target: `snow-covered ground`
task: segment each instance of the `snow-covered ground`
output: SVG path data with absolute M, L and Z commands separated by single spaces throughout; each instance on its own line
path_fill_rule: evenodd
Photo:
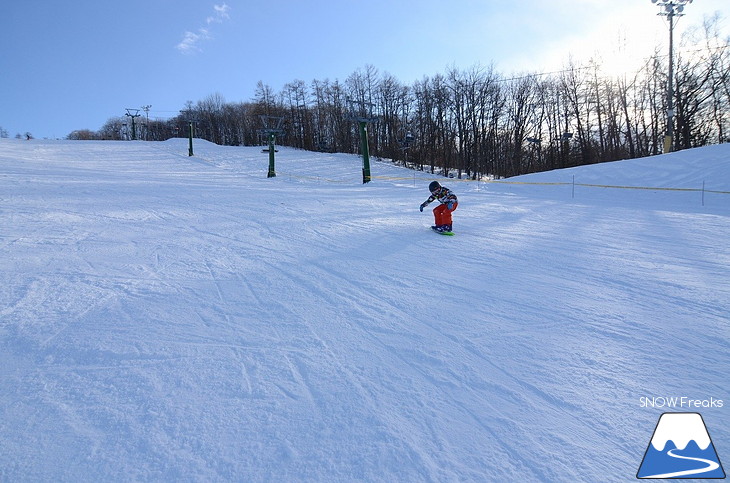
M 374 182 L 363 186 L 358 156 L 319 154 L 283 148 L 277 153 L 277 178 L 266 179 L 269 156 L 256 147 L 221 147 L 196 140 L 195 157 L 188 157 L 186 140 L 159 142 L 0 141 L 0 481 L 556 481 L 633 481 L 662 411 L 700 411 L 722 462 L 730 460 L 730 193 L 730 157 L 729 144 L 661 156 L 537 174 L 509 180 L 564 185 L 441 181 L 456 192 L 461 203 L 454 215 L 455 238 L 430 232 L 431 211 L 419 212 L 431 176 L 373 162 Z M 723 407 L 646 407 L 647 399 L 668 397 L 724 402 Z M 700 189 L 704 180 L 706 192 L 596 188 L 584 184 Z

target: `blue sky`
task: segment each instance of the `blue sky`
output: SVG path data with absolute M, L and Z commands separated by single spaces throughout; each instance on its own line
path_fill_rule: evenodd
M 77 129 L 97 130 L 111 117 L 124 115 L 125 109 L 151 105 L 150 118 L 167 118 L 175 115 L 188 100 L 195 102 L 217 92 L 230 102 L 252 100 L 258 80 L 277 90 L 291 80 L 345 80 L 351 73 L 369 64 L 409 84 L 420 78 L 446 72 L 451 65 L 460 68 L 494 64 L 498 73 L 541 72 L 558 69 L 572 56 L 579 61 L 599 52 L 613 69 L 629 68 L 631 57 L 650 55 L 655 45 L 666 45 L 667 27 L 650 0 L 517 0 L 513 1 L 439 0 L 284 0 L 265 2 L 250 0 L 127 0 L 123 1 L 89 0 L 6 0 L 0 8 L 0 124 L 11 136 L 28 131 L 38 138 L 60 138 Z M 689 6 L 677 29 L 701 23 L 703 16 L 718 11 L 727 17 L 726 0 L 699 0 Z M 724 33 L 728 31 L 728 18 L 722 24 Z

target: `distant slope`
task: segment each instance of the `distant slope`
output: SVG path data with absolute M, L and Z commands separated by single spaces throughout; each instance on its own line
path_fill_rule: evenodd
M 700 189 L 704 182 L 707 190 L 730 191 L 730 144 L 723 144 L 691 149 L 658 156 L 590 165 L 538 173 L 512 178 L 510 180 L 542 182 L 571 182 L 574 175 L 577 183 L 588 183 L 609 185 L 669 188 L 683 188 Z

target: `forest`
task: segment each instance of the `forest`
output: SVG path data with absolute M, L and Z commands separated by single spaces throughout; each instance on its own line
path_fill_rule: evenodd
M 371 155 L 392 160 L 400 165 L 461 178 L 504 178 L 532 172 L 661 154 L 666 130 L 668 77 L 666 48 L 659 46 L 635 73 L 618 75 L 605 71 L 600 58 L 580 63 L 570 59 L 561 71 L 504 75 L 491 67 L 449 68 L 447 72 L 425 77 L 409 85 L 369 64 L 341 80 L 290 81 L 278 92 L 260 80 L 251 101 L 229 103 L 218 92 L 196 102 L 189 100 L 176 116 L 166 120 L 137 117 L 133 132 L 127 116 L 110 118 L 99 131 L 73 131 L 68 139 L 125 139 L 164 140 L 173 137 L 188 137 L 192 121 L 195 136 L 222 145 L 254 145 L 267 143 L 263 129 L 280 121 L 281 131 L 276 144 L 316 151 L 360 153 L 360 134 L 357 119 L 368 119 L 368 138 Z M 730 141 L 730 39 L 720 37 L 717 16 L 686 32 L 674 54 L 674 134 L 672 151 Z

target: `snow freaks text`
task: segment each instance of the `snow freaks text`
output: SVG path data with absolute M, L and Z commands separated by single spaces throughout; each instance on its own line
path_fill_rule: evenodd
M 708 399 L 695 399 L 687 397 L 666 397 L 662 396 L 658 397 L 644 397 L 640 397 L 640 407 L 645 408 L 662 408 L 685 409 L 712 408 L 722 408 L 724 404 L 722 399 L 716 399 L 712 397 Z

